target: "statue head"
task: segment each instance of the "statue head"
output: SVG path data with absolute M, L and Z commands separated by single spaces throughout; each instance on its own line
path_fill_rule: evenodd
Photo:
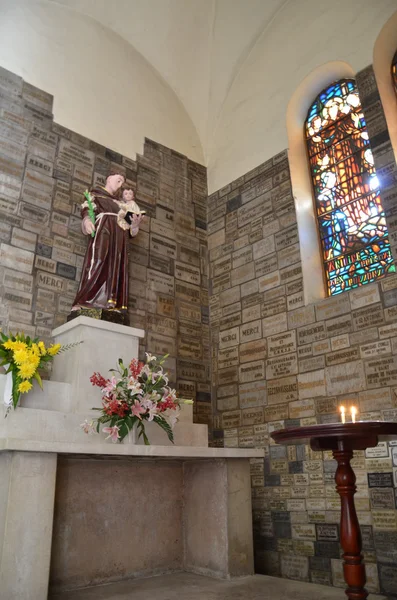
M 126 202 L 130 202 L 134 200 L 134 191 L 131 189 L 124 189 L 122 196 L 124 201 Z
M 113 172 L 107 177 L 106 182 L 106 187 L 107 191 L 113 195 L 116 195 L 124 183 L 125 182 L 125 178 L 124 174 L 115 172 Z

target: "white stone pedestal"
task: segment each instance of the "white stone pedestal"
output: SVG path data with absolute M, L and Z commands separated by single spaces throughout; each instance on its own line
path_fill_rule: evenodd
M 144 331 L 142 330 L 82 316 L 80 316 L 54 330 L 53 335 L 55 342 L 64 345 L 79 342 L 83 342 L 76 347 L 55 358 L 51 379 L 58 382 L 71 383 L 72 411 L 88 415 L 92 407 L 98 405 L 98 389 L 93 387 L 89 379 L 94 372 L 99 372 L 106 377 L 109 373 L 109 369 L 117 367 L 118 359 L 122 358 L 126 365 L 133 359 L 138 357 L 139 339 L 144 337 Z
M 51 381 L 44 381 L 42 391 L 36 383 L 28 395 L 22 395 L 19 407 L 11 411 L 7 419 L 2 418 L 1 404 L 6 380 L 6 376 L 0 374 L 0 438 L 11 438 L 35 441 L 44 439 L 53 442 L 85 444 L 91 446 L 101 442 L 112 445 L 110 440 L 105 441 L 105 433 L 86 435 L 79 425 L 85 420 L 98 417 L 98 413 L 91 408 L 101 406 L 101 391 L 90 383 L 90 376 L 97 370 L 105 376 L 109 375 L 109 369 L 117 367 L 118 359 L 122 358 L 127 365 L 132 358 L 137 358 L 139 338 L 144 336 L 144 331 L 84 317 L 79 317 L 53 331 L 55 340 L 63 345 L 81 341 L 82 343 L 55 358 Z M 174 441 L 177 446 L 208 447 L 208 432 L 207 425 L 193 423 L 193 406 L 182 404 L 180 418 L 174 429 Z M 165 432 L 154 422 L 147 422 L 144 427 L 151 444 L 165 446 L 172 445 Z M 132 444 L 143 445 L 143 438 L 136 439 L 132 438 L 123 440 L 123 445 Z
M 47 596 L 50 566 L 57 459 L 57 453 L 23 452 L 0 452 L 0 596 L 6 600 L 45 600 Z

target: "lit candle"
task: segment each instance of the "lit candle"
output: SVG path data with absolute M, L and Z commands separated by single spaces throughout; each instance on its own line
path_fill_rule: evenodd
M 341 414 L 342 423 L 345 423 L 345 408 L 344 406 L 340 406 L 340 410 Z
M 352 406 L 351 409 L 351 414 L 352 422 L 355 423 L 356 421 L 356 415 L 357 411 L 356 407 Z

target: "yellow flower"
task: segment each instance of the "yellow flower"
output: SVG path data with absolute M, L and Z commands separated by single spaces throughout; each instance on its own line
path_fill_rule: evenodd
M 61 344 L 54 344 L 48 348 L 47 352 L 50 356 L 54 356 L 59 352 L 61 348 Z
M 27 349 L 27 345 L 26 343 L 19 340 L 15 340 L 17 341 L 13 342 L 13 350 L 22 350 Z
M 32 365 L 37 368 L 40 362 L 40 355 L 38 355 L 32 352 L 30 352 L 29 354 L 28 352 L 28 357 L 26 362 Z
M 3 346 L 5 349 L 14 350 L 16 342 L 14 342 L 10 339 L 4 343 L 3 342 Z
M 21 364 L 29 359 L 29 353 L 24 349 L 17 349 L 19 350 L 14 350 L 13 356 L 16 364 Z
M 40 341 L 38 344 L 38 345 L 41 355 L 45 355 L 46 353 L 46 349 L 45 345 L 43 341 Z
M 22 393 L 26 393 L 32 388 L 32 384 L 28 381 L 23 381 L 23 382 L 19 384 L 18 391 Z
M 33 343 L 31 347 L 31 352 L 36 355 L 40 355 L 40 351 L 39 346 L 35 343 Z
M 20 364 L 18 372 L 20 376 L 24 379 L 28 379 L 32 378 L 36 370 L 36 366 L 27 362 Z

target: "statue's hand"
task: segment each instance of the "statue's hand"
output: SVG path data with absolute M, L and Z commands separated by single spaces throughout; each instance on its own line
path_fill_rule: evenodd
M 139 227 L 139 226 L 141 222 L 144 217 L 144 215 L 140 214 L 133 214 L 131 220 L 131 225 L 134 227 Z
M 89 217 L 85 217 L 82 222 L 82 231 L 84 235 L 91 235 L 94 231 L 95 233 L 95 226 L 92 222 Z

